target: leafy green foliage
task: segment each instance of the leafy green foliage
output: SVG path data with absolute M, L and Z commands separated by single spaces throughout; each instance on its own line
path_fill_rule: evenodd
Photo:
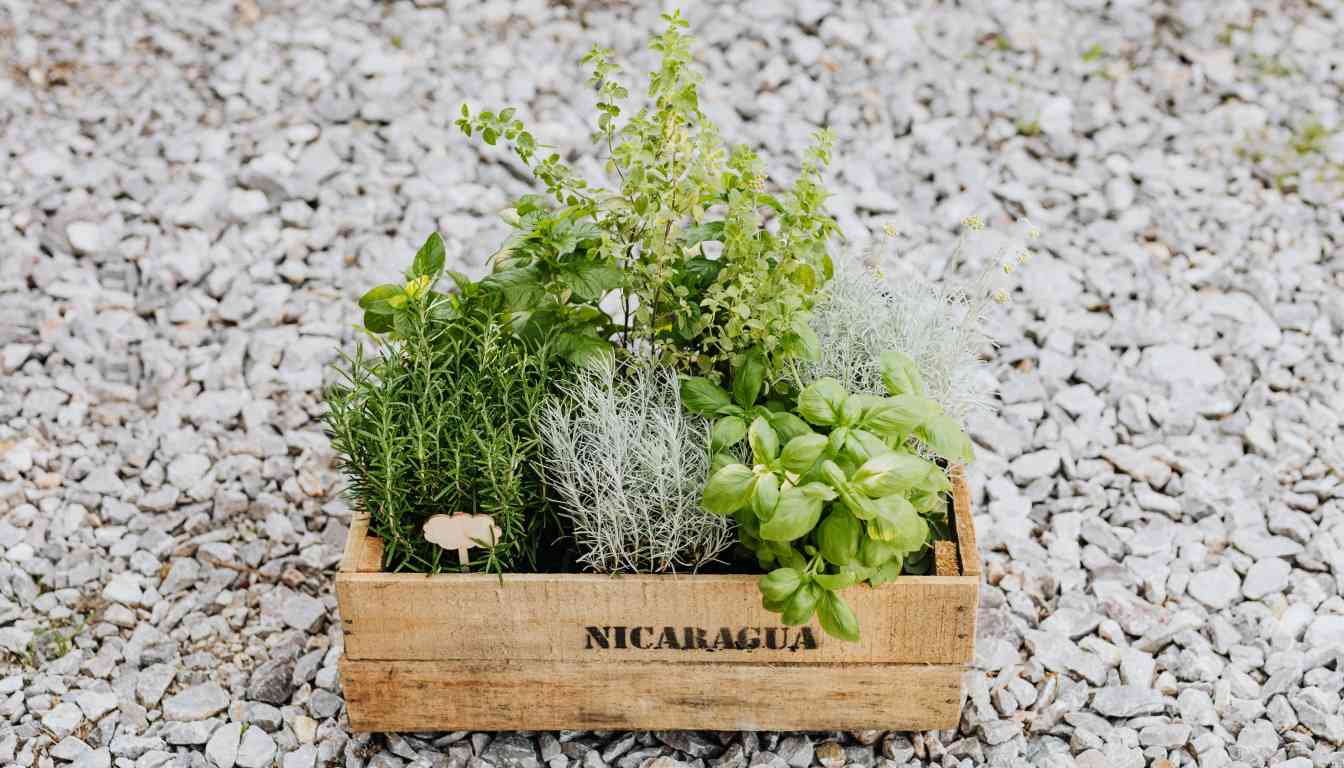
M 971 441 L 935 402 L 924 395 L 925 387 L 915 362 L 897 351 L 881 355 L 881 373 L 888 395 L 850 394 L 836 381 L 825 377 L 810 384 L 784 409 L 757 404 L 749 386 L 735 387 L 737 398 L 705 379 L 687 378 L 682 384 L 683 401 L 689 408 L 718 419 L 711 431 L 714 469 L 704 489 L 704 509 L 736 519 L 740 539 L 768 572 L 759 580 L 764 605 L 790 624 L 806 623 L 814 614 L 825 632 L 848 641 L 858 641 L 859 623 L 840 593 L 860 581 L 875 585 L 893 579 L 904 570 L 919 570 L 918 560 L 927 559 L 931 540 L 947 527 L 945 498 L 951 484 L 944 469 L 920 452 L 936 455 L 949 464 L 972 460 Z M 750 448 L 751 464 L 736 461 L 731 449 L 745 437 Z M 754 375 L 737 371 L 734 384 L 754 380 Z
M 518 230 L 496 257 L 496 273 L 515 299 L 510 311 L 524 312 L 523 301 L 545 300 L 523 324 L 560 325 L 575 357 L 607 351 L 598 342 L 610 339 L 627 352 L 650 352 L 656 361 L 718 382 L 750 356 L 768 384 L 789 358 L 815 356 L 818 342 L 807 321 L 817 291 L 833 271 L 826 244 L 838 229 L 826 210 L 820 169 L 829 162 L 833 135 L 819 131 L 791 188 L 769 193 L 761 161 L 748 147 L 725 147 L 714 124 L 702 113 L 686 21 L 676 12 L 665 15 L 666 29 L 650 42 L 661 63 L 648 77 L 648 107 L 627 114 L 622 106 L 629 95 L 608 50 L 595 47 L 585 57 L 598 98 L 595 142 L 606 151 L 614 188 L 593 187 L 567 167 L 556 152 L 544 153 L 512 109 L 473 112 L 465 104 L 457 124 L 467 135 L 478 135 L 490 146 L 503 140 L 546 188 L 556 207 L 550 209 L 534 196 L 518 201 L 511 216 Z M 619 292 L 620 328 L 606 326 L 594 311 L 609 292 Z
M 370 531 L 385 540 L 384 567 L 395 571 L 456 570 L 456 560 L 422 538 L 421 525 L 432 514 L 461 512 L 489 514 L 503 531 L 496 547 L 476 551 L 469 568 L 496 571 L 536 568 L 543 531 L 555 534 L 555 517 L 546 495 L 536 420 L 546 399 L 567 376 L 568 366 L 559 346 L 564 332 L 554 327 L 531 334 L 515 333 L 516 316 L 504 310 L 510 301 L 505 288 L 449 273 L 459 289 L 454 295 L 434 290 L 446 261 L 442 239 L 435 233 L 416 254 L 404 285 L 390 284 L 374 287 L 361 298 L 365 327 L 379 344 L 376 354 L 367 356 L 361 348 L 343 360 L 342 380 L 327 391 L 326 430 L 350 480 L 349 493 L 357 510 L 371 515 Z

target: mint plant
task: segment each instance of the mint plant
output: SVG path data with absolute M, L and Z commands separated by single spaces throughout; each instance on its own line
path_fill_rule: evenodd
M 779 613 L 786 624 L 804 624 L 815 614 L 824 631 L 836 637 L 857 642 L 859 623 L 840 593 L 861 581 L 875 586 L 898 577 L 909 560 L 925 552 L 937 528 L 946 526 L 948 477 L 932 456 L 953 464 L 972 460 L 972 444 L 955 420 L 927 395 L 917 366 L 909 357 L 894 351 L 882 356 L 881 371 L 887 395 L 849 394 L 836 380 L 824 377 L 806 386 L 792 403 L 757 404 L 760 389 L 755 372 L 740 372 L 732 394 L 702 377 L 683 381 L 683 401 L 692 409 L 717 419 L 711 431 L 714 470 L 704 490 L 703 504 L 709 512 L 735 518 L 741 543 L 754 552 L 761 567 L 771 569 L 759 582 L 765 608 Z M 751 464 L 736 461 L 731 449 L 745 438 L 750 448 Z

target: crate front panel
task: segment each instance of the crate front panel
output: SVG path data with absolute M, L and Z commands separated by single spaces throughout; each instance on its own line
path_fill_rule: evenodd
M 877 588 L 860 585 L 846 590 L 844 596 L 861 620 L 861 642 L 851 643 L 828 637 L 814 621 L 804 627 L 787 627 L 761 605 L 756 576 L 611 576 L 572 574 L 507 574 L 502 578 L 481 574 L 431 575 L 341 573 L 337 587 L 344 628 L 345 655 L 350 659 L 393 660 L 511 659 L 592 661 L 611 659 L 681 662 L 730 661 L 763 663 L 802 662 L 966 663 L 971 660 L 978 586 L 974 577 L 905 577 Z
M 672 663 L 656 661 L 627 661 L 617 664 L 565 661 L 377 661 L 342 659 L 341 676 L 351 724 L 355 731 L 502 730 L 632 729 L 637 730 L 930 730 L 954 727 L 959 719 L 961 665 Z

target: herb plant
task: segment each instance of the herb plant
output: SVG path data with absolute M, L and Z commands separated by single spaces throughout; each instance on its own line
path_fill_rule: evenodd
M 584 368 L 546 404 L 541 421 L 548 479 L 579 552 L 578 561 L 595 571 L 653 573 L 697 568 L 711 561 L 734 541 L 730 520 L 702 510 L 701 499 L 709 464 L 707 420 L 682 408 L 676 375 L 669 368 L 633 363 L 620 368 L 609 362 Z
M 740 376 L 732 394 L 703 379 L 687 379 L 682 386 L 687 406 L 718 419 L 711 430 L 716 468 L 706 485 L 703 502 L 708 511 L 735 518 L 741 542 L 754 552 L 761 567 L 772 569 L 759 581 L 765 607 L 780 613 L 785 624 L 804 624 L 815 614 L 826 633 L 856 642 L 859 623 L 840 592 L 861 581 L 875 586 L 899 576 L 907 560 L 926 551 L 935 529 L 946 526 L 948 478 L 944 470 L 921 451 L 955 463 L 972 459 L 972 444 L 955 420 L 929 398 L 915 362 L 897 351 L 881 356 L 882 377 L 887 395 L 849 394 L 835 379 L 821 378 L 802 390 L 794 403 L 755 404 L 760 390 L 753 377 Z M 751 465 L 734 461 L 730 449 L 745 437 L 750 447 Z
M 500 292 L 450 272 L 459 290 L 451 295 L 434 290 L 444 270 L 443 242 L 435 233 L 417 254 L 404 284 L 378 285 L 361 298 L 365 328 L 379 344 L 375 355 L 359 349 L 345 357 L 340 381 L 326 391 L 326 429 L 350 482 L 349 493 L 357 510 L 370 515 L 370 532 L 384 539 L 384 567 L 390 570 L 431 571 L 457 569 L 456 561 L 421 536 L 421 525 L 430 515 L 460 512 L 489 514 L 503 531 L 498 544 L 480 552 L 469 568 L 496 571 L 537 569 L 542 535 L 555 536 L 555 518 L 547 498 L 536 420 L 547 397 L 565 377 L 569 367 L 549 337 L 520 337 L 502 317 Z
M 591 185 L 566 166 L 557 153 L 544 151 L 511 108 L 473 112 L 464 104 L 457 126 L 491 145 L 503 140 L 532 171 L 555 202 L 549 207 L 536 197 L 523 198 L 512 210 L 517 231 L 497 256 L 492 280 L 507 287 L 510 311 L 532 313 L 526 322 L 567 325 L 560 342 L 588 357 L 608 349 L 649 356 L 678 370 L 720 380 L 748 354 L 755 354 L 776 372 L 791 358 L 815 356 L 817 344 L 807 319 L 818 289 L 832 274 L 827 244 L 838 228 L 826 211 L 820 168 L 828 163 L 834 136 L 828 131 L 818 131 L 792 187 L 770 192 L 759 157 L 746 146 L 725 147 L 714 124 L 702 113 L 685 20 L 676 12 L 663 17 L 667 28 L 650 43 L 662 61 L 649 76 L 648 105 L 630 114 L 623 105 L 630 93 L 619 81 L 610 51 L 595 47 L 586 57 L 598 97 L 596 142 L 604 151 L 616 185 L 611 189 Z M 609 292 L 618 292 L 622 314 L 614 328 L 593 311 Z
M 823 378 L 837 379 L 848 391 L 875 394 L 884 392 L 881 356 L 884 351 L 899 351 L 914 360 L 932 398 L 950 415 L 963 423 L 969 415 L 989 411 L 995 381 L 979 354 L 992 343 L 986 329 L 986 311 L 992 295 L 984 283 L 964 292 L 907 275 L 893 281 L 862 265 L 857 259 L 840 259 L 824 298 L 817 303 L 811 319 L 819 340 L 815 357 L 791 360 L 789 380 L 799 388 Z

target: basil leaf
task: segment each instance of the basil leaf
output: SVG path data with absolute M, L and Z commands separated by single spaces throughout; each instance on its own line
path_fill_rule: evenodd
M 882 379 L 888 392 L 893 395 L 910 394 L 924 396 L 925 388 L 918 366 L 912 358 L 900 351 L 889 351 L 879 356 Z
M 808 582 L 794 592 L 785 605 L 781 615 L 781 619 L 785 625 L 799 625 L 807 623 L 811 618 L 817 606 L 819 594 L 825 591 Z
M 915 510 L 909 501 L 898 495 L 894 495 L 874 500 L 877 512 L 874 518 L 868 522 L 868 533 L 872 537 L 888 543 L 899 552 L 913 552 L 922 548 L 928 539 L 929 533 L 928 523 Z
M 796 415 L 787 411 L 771 412 L 768 418 L 779 437 L 781 441 L 787 442 L 800 435 L 813 434 L 813 431 L 808 424 Z
M 822 426 L 831 426 L 839 422 L 847 395 L 840 383 L 831 378 L 822 378 L 809 385 L 800 393 L 798 403 L 798 412 L 801 417 L 811 424 Z
M 844 506 L 838 505 L 833 507 L 817 527 L 816 538 L 817 546 L 825 560 L 835 565 L 846 565 L 854 561 L 858 554 L 860 539 L 862 535 L 862 524 Z
M 779 438 L 773 429 L 765 418 L 758 416 L 752 423 L 748 432 L 748 439 L 756 464 L 769 464 L 779 457 Z
M 874 499 L 898 493 L 903 494 L 922 487 L 931 469 L 937 471 L 937 466 L 927 460 L 916 455 L 897 451 L 888 451 L 863 463 L 850 478 L 851 482 L 863 492 Z
M 751 499 L 752 510 L 759 520 L 768 521 L 773 515 L 780 500 L 780 485 L 776 476 L 772 473 L 767 473 L 759 476 L 756 481 Z
M 759 347 L 754 347 L 747 353 L 742 363 L 733 373 L 733 392 L 736 402 L 743 408 L 749 408 L 754 405 L 760 393 L 766 372 L 766 364 L 764 354 Z
M 917 432 L 920 439 L 941 457 L 951 462 L 969 463 L 974 457 L 974 449 L 970 439 L 953 418 L 944 414 L 940 414 L 927 421 Z
M 741 441 L 747 432 L 747 426 L 741 418 L 736 416 L 725 416 L 716 421 L 711 431 L 711 450 L 717 452 L 732 447 Z
M 779 501 L 770 519 L 762 523 L 760 530 L 761 538 L 766 541 L 789 542 L 803 537 L 815 527 L 821 513 L 823 505 L 822 501 L 796 487 L 790 487 L 781 492 Z
M 895 580 L 902 573 L 903 563 L 903 557 L 896 556 L 875 569 L 868 578 L 869 584 L 875 587 L 887 582 Z
M 830 635 L 851 642 L 859 642 L 859 627 L 857 618 L 851 609 L 839 594 L 833 591 L 825 590 L 818 601 L 815 610 L 822 629 Z
M 710 477 L 703 494 L 702 505 L 709 512 L 720 515 L 728 515 L 745 506 L 751 497 L 755 476 L 751 469 L 741 464 L 732 464 L 720 470 Z
M 720 410 L 733 404 L 731 398 L 727 392 L 706 378 L 698 377 L 685 377 L 681 382 L 680 393 L 683 406 L 693 412 L 708 416 L 718 415 Z
M 787 600 L 802 584 L 802 577 L 799 571 L 792 568 L 784 567 L 772 571 L 762 576 L 757 583 L 765 600 L 776 603 Z
M 826 436 L 814 433 L 810 433 L 792 438 L 785 445 L 781 455 L 781 462 L 786 470 L 801 474 L 811 469 L 821 456 L 827 447 L 828 441 Z

